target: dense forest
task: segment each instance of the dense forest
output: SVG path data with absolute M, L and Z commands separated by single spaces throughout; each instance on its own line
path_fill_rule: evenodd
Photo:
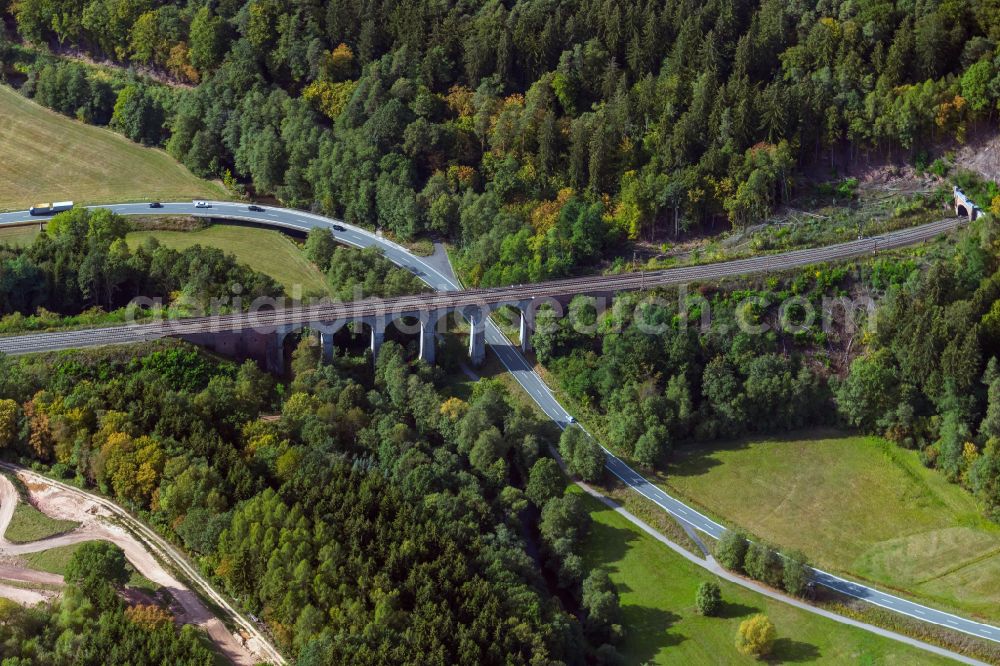
M 852 363 L 848 377 L 835 385 L 838 409 L 850 425 L 881 434 L 903 446 L 920 450 L 924 464 L 938 468 L 950 479 L 975 493 L 992 519 L 1000 522 L 1000 287 L 1000 255 L 995 221 L 984 219 L 963 234 L 954 253 L 921 272 L 914 271 L 906 281 L 889 289 L 871 332 L 871 343 L 865 354 Z
M 106 0 L 21 0 L 8 6 L 10 34 L 0 48 L 8 76 L 24 93 L 61 112 L 115 128 L 135 140 L 164 146 L 193 171 L 295 206 L 312 208 L 407 238 L 427 232 L 448 234 L 461 242 L 460 266 L 473 282 L 496 284 L 560 275 L 605 255 L 626 238 L 653 238 L 719 223 L 744 225 L 760 218 L 793 192 L 803 166 L 819 164 L 834 168 L 873 151 L 921 162 L 934 142 L 963 139 L 976 123 L 991 122 L 1000 89 L 995 53 L 1000 21 L 993 3 L 956 0 L 908 3 L 877 0 L 805 2 L 525 0 L 504 3 L 253 0 L 195 3 Z M 172 78 L 173 86 L 42 57 L 15 40 L 100 57 Z
M 268 624 L 277 641 L 303 664 L 358 663 L 616 663 L 614 643 L 620 636 L 617 595 L 604 574 L 586 571 L 575 551 L 590 522 L 578 496 L 562 494 L 566 481 L 555 462 L 542 453 L 553 435 L 529 411 L 510 400 L 501 384 L 481 380 L 468 400 L 442 397 L 426 364 L 406 364 L 401 346 L 387 342 L 377 358 L 338 356 L 332 365 L 320 364 L 318 348 L 306 337 L 293 356 L 294 381 L 280 388 L 254 365 L 212 361 L 195 349 L 179 343 L 0 360 L 1 445 L 11 454 L 50 464 L 52 473 L 97 487 L 141 514 L 195 556 L 203 571 Z
M 690 292 L 635 293 L 618 295 L 609 310 L 597 312 L 595 299 L 580 295 L 569 305 L 570 316 L 557 316 L 552 310 L 540 310 L 532 342 L 539 362 L 552 371 L 564 393 L 579 407 L 599 422 L 601 439 L 614 450 L 646 466 L 668 466 L 670 450 L 686 441 L 708 441 L 751 433 L 767 433 L 835 422 L 827 380 L 832 370 L 833 353 L 851 336 L 846 323 L 827 333 L 820 330 L 822 322 L 818 317 L 807 326 L 804 307 L 820 312 L 823 297 L 842 293 L 860 276 L 845 266 L 810 269 L 788 278 L 704 286 Z M 781 304 L 790 299 L 802 299 L 782 320 Z M 898 280 L 906 275 L 883 269 L 881 280 Z

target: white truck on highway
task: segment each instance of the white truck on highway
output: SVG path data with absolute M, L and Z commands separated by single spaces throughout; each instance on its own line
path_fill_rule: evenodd
M 34 204 L 29 210 L 29 215 L 47 215 L 65 211 L 72 209 L 75 204 L 71 201 L 63 201 L 65 202 L 45 203 Z

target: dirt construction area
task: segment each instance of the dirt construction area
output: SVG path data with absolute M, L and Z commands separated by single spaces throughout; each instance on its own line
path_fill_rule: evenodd
M 19 560 L 19 556 L 92 540 L 105 540 L 116 544 L 123 550 L 128 561 L 140 574 L 165 590 L 173 600 L 171 609 L 178 623 L 197 625 L 206 631 L 218 648 L 232 663 L 251 665 L 263 660 L 250 650 L 239 635 L 232 634 L 220 620 L 216 618 L 195 593 L 167 570 L 134 535 L 113 522 L 111 513 L 85 494 L 48 483 L 44 478 L 26 471 L 19 471 L 18 477 L 28 490 L 31 503 L 41 512 L 53 518 L 80 522 L 79 527 L 67 533 L 27 543 L 12 543 L 6 539 L 6 532 L 20 498 L 17 490 L 7 475 L 0 475 L 0 586 L 0 596 L 28 606 L 57 597 L 63 577 L 26 568 Z

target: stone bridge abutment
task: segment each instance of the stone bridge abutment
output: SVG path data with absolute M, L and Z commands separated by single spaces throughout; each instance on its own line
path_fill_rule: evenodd
M 955 215 L 958 217 L 965 217 L 972 221 L 978 218 L 982 211 L 959 187 L 954 186 L 953 190 Z

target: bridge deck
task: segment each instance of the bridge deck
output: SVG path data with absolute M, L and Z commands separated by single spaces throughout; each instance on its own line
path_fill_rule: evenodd
M 500 288 L 437 292 L 426 294 L 292 308 L 91 329 L 37 333 L 0 338 L 0 352 L 13 355 L 43 351 L 145 341 L 172 336 L 247 330 L 275 330 L 281 327 L 297 327 L 374 318 L 390 321 L 403 316 L 418 316 L 442 311 L 487 312 L 505 304 L 523 308 L 526 304 L 547 299 L 565 299 L 576 295 L 630 291 L 695 282 L 711 281 L 733 276 L 784 270 L 871 254 L 877 250 L 885 250 L 915 244 L 952 230 L 965 221 L 957 219 L 945 219 L 920 226 L 829 246 L 704 265 L 644 272 L 574 278 Z

